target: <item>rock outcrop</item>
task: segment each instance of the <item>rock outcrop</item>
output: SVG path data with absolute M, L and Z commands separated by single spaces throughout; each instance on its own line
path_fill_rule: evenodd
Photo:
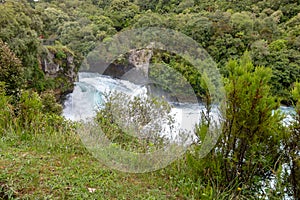
M 143 49 L 141 50 L 134 50 L 130 51 L 128 60 L 129 62 L 130 63 L 137 68 L 137 70 L 141 71 L 144 76 L 147 77 L 148 77 L 149 67 L 151 59 L 153 55 L 153 51 L 149 49 Z
M 149 68 L 150 62 L 153 55 L 153 51 L 150 49 L 142 49 L 138 50 L 132 50 L 123 56 L 123 59 L 115 61 L 115 62 L 110 64 L 103 74 L 106 75 L 116 78 L 124 79 L 128 80 L 137 84 L 143 84 L 143 80 L 147 79 L 148 78 Z
M 75 55 L 71 50 L 66 47 L 62 46 L 45 46 L 44 52 L 40 59 L 40 65 L 47 78 L 52 78 L 55 83 L 55 90 L 57 95 L 60 96 L 67 93 L 72 92 L 73 88 L 74 88 L 74 84 L 77 80 L 79 67 Z

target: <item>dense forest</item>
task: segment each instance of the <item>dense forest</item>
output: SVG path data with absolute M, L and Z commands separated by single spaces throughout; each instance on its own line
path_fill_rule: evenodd
M 0 199 L 189 199 L 298 199 L 300 195 L 300 34 L 300 5 L 298 1 L 288 0 L 233 0 L 227 1 L 213 0 L 0 0 L 0 195 Z M 158 27 L 175 30 L 189 36 L 205 49 L 215 62 L 222 76 L 226 93 L 226 113 L 222 117 L 222 133 L 213 150 L 203 159 L 199 152 L 207 130 L 211 127 L 210 117 L 204 117 L 195 130 L 200 142 L 192 146 L 181 158 L 166 168 L 146 174 L 126 174 L 109 169 L 99 164 L 83 146 L 76 132 L 77 124 L 66 119 L 62 115 L 64 96 L 72 91 L 84 59 L 99 43 L 111 40 L 114 35 L 123 31 L 145 27 Z M 155 51 L 151 62 L 162 62 L 183 74 L 190 83 L 198 96 L 210 111 L 212 106 L 211 97 L 207 92 L 207 87 L 203 82 L 199 73 L 194 70 L 189 62 L 169 52 Z M 122 131 L 111 122 L 109 113 L 103 111 L 97 115 L 103 129 L 109 131 L 111 136 L 120 135 L 117 140 L 124 140 Z M 293 120 L 288 126 L 281 123 L 285 115 L 278 110 L 280 105 L 291 106 L 296 111 L 292 115 Z

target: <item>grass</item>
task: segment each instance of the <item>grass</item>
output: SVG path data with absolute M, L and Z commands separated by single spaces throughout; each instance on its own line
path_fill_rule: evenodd
M 51 132 L 51 134 L 28 134 L 24 133 L 20 134 L 12 133 L 2 136 L 0 140 L 0 199 L 93 199 L 147 199 L 151 200 L 172 199 L 236 199 L 230 191 L 223 193 L 219 193 L 218 189 L 204 186 L 199 179 L 192 175 L 186 170 L 184 158 L 173 163 L 169 166 L 163 169 L 153 172 L 141 174 L 135 174 L 125 173 L 113 170 L 103 165 L 86 150 L 78 135 L 72 131 L 69 130 L 63 133 Z
M 79 136 L 70 128 L 63 132 L 61 128 L 59 133 L 48 127 L 44 130 L 53 130 L 37 134 L 31 134 L 17 130 L 17 133 L 11 131 L 0 137 L 0 199 L 97 199 L 159 199 L 202 199 L 206 200 L 215 199 L 257 199 L 257 197 L 247 195 L 247 198 L 241 194 L 236 195 L 236 190 L 243 190 L 237 186 L 229 184 L 225 191 L 220 191 L 217 183 L 205 184 L 197 173 L 193 173 L 186 163 L 185 157 L 176 161 L 166 168 L 151 173 L 137 174 L 125 173 L 113 170 L 103 165 L 88 152 L 82 143 Z
M 48 134 L 41 134 L 11 133 L 2 136 L 0 140 L 0 199 L 94 199 L 155 199 L 202 199 L 206 200 L 213 199 L 257 199 L 250 196 L 246 198 L 242 195 L 236 196 L 234 191 L 238 188 L 234 186 L 223 192 L 219 191 L 218 186 L 208 185 L 202 184 L 201 179 L 196 177 L 186 167 L 186 162 L 184 158 L 175 162 L 166 168 L 154 172 L 141 174 L 133 174 L 125 173 L 113 170 L 103 165 L 88 152 L 85 148 L 77 134 L 70 130 L 63 133 L 52 132 Z
M 145 174 L 128 174 L 112 170 L 104 166 L 89 154 L 82 144 L 78 136 L 74 133 L 38 134 L 32 136 L 28 136 L 13 134 L 7 135 L 2 137 L 0 143 L 0 199 L 184 199 L 177 187 L 172 187 L 171 179 L 164 169 L 159 171 Z
M 73 126 L 65 123 L 59 125 L 56 131 L 51 125 L 46 125 L 43 130 L 34 130 L 15 129 L 2 134 L 0 140 L 0 199 L 97 199 L 161 199 L 202 199 L 206 200 L 213 199 L 256 199 L 254 198 L 243 198 L 242 194 L 236 197 L 234 191 L 238 188 L 234 186 L 223 192 L 219 191 L 218 185 L 205 184 L 199 176 L 201 174 L 194 173 L 188 168 L 186 157 L 176 161 L 166 168 L 151 173 L 135 174 L 125 173 L 113 170 L 103 165 L 88 152 L 82 143 L 79 136 L 75 132 Z

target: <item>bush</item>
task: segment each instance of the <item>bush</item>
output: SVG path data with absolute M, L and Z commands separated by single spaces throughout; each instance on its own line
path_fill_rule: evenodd
M 23 130 L 38 131 L 42 126 L 43 115 L 42 111 L 43 105 L 40 97 L 36 92 L 30 91 L 22 91 L 21 96 L 17 106 L 17 110 L 18 118 L 17 116 L 18 125 L 19 127 L 25 129 Z
M 203 132 L 206 133 L 210 125 L 206 117 L 199 127 L 197 133 L 200 140 L 200 145 L 195 146 L 193 150 L 187 156 L 188 164 L 193 177 L 198 177 L 203 180 L 206 184 L 218 184 L 219 191 L 226 191 L 231 187 L 231 192 L 237 196 L 242 195 L 250 197 L 259 193 L 263 192 L 262 185 L 275 176 L 274 172 L 278 170 L 278 162 L 280 159 L 280 142 L 283 138 L 283 128 L 281 122 L 283 117 L 279 112 L 274 112 L 279 106 L 274 97 L 271 96 L 269 83 L 272 73 L 271 69 L 262 67 L 254 67 L 248 55 L 246 53 L 241 60 L 231 60 L 227 65 L 229 74 L 225 81 L 225 88 L 227 93 L 226 104 L 226 115 L 222 116 L 224 121 L 221 135 L 214 150 L 201 160 L 199 156 L 201 149 L 201 143 L 204 139 Z
M 1 82 L 0 83 L 0 136 L 3 136 L 6 132 L 9 127 L 10 129 L 13 121 L 13 108 L 10 104 L 11 98 L 8 96 L 6 96 L 5 89 L 5 83 Z
M 128 95 L 121 93 L 112 93 L 106 95 L 106 102 L 103 109 L 98 111 L 96 119 L 102 130 L 111 141 L 113 143 L 120 145 L 121 147 L 131 151 L 132 150 L 145 153 L 151 150 L 159 149 L 168 140 L 159 134 L 164 130 L 163 123 L 164 119 L 166 124 L 167 122 L 172 123 L 172 120 L 169 115 L 170 109 L 169 105 L 167 103 L 156 98 L 137 96 L 132 99 Z
M 55 96 L 53 91 L 49 90 L 50 91 L 43 92 L 41 95 L 41 100 L 43 105 L 42 108 L 43 113 L 51 113 L 55 114 L 60 115 L 62 114 L 62 110 L 63 110 L 62 106 L 56 102 Z
M 5 87 L 7 95 L 16 95 L 19 93 L 20 89 L 24 87 L 24 82 L 25 84 L 24 77 L 24 71 L 21 62 L 4 42 L 0 39 L 0 81 L 5 82 L 6 87 Z
M 292 96 L 296 103 L 295 106 L 295 111 L 296 111 L 293 116 L 293 120 L 290 125 L 287 134 L 283 143 L 286 160 L 287 168 L 289 172 L 284 171 L 285 176 L 285 180 L 288 184 L 287 185 L 287 193 L 292 196 L 296 199 L 300 196 L 300 141 L 300 87 L 300 83 L 296 82 L 292 91 Z

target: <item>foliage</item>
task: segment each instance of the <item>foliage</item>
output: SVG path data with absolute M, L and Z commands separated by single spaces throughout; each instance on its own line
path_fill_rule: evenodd
M 154 97 L 152 98 L 140 96 L 136 96 L 131 99 L 128 95 L 121 93 L 112 93 L 106 95 L 104 108 L 99 110 L 97 114 L 96 120 L 105 134 L 111 142 L 118 144 L 124 149 L 131 151 L 136 151 L 146 153 L 157 149 L 167 142 L 167 139 L 160 135 L 165 129 L 162 125 L 165 123 L 172 123 L 172 119 L 169 115 L 170 109 L 169 104 Z
M 42 103 L 40 98 L 38 94 L 34 92 L 28 91 L 23 91 L 21 95 L 17 109 L 18 111 L 18 116 L 16 120 L 20 127 L 26 127 L 27 130 L 38 130 L 42 128 L 43 124 L 42 119 L 43 119 L 42 108 Z
M 21 89 L 22 88 L 24 87 L 24 69 L 21 63 L 21 62 L 4 42 L 0 39 L 0 81 L 5 82 L 6 88 L 6 93 L 9 95 L 17 95 Z
M 279 1 L 275 0 L 271 2 L 259 1 L 233 1 L 225 3 L 221 1 L 180 1 L 176 0 L 168 1 L 161 0 L 153 1 L 106 0 L 74 1 L 46 1 L 32 2 L 30 7 L 25 1 L 23 6 L 8 0 L 5 7 L 1 5 L 2 25 L 1 38 L 10 46 L 26 67 L 28 79 L 33 76 L 39 77 L 36 56 L 39 52 L 39 41 L 38 37 L 42 37 L 43 41 L 50 44 L 58 40 L 73 51 L 77 55 L 86 55 L 101 41 L 126 28 L 135 28 L 149 26 L 157 26 L 174 29 L 182 32 L 193 38 L 208 51 L 217 63 L 223 74 L 228 73 L 224 67 L 228 59 L 238 59 L 246 49 L 251 51 L 255 65 L 264 65 L 272 68 L 274 74 L 270 82 L 272 86 L 272 93 L 287 103 L 292 99 L 289 93 L 293 83 L 299 75 L 299 51 L 298 38 L 299 27 L 297 11 L 300 10 L 300 6 L 294 1 Z M 264 41 L 264 45 L 257 49 L 259 41 Z M 37 81 L 31 78 L 30 82 Z M 30 33 L 29 37 L 24 33 Z M 9 38 L 17 38 L 13 41 Z M 281 42 L 285 41 L 283 47 Z
M 13 1 L 8 1 L 0 5 L 0 24 L 1 30 L 0 37 L 3 41 L 7 43 L 10 48 L 21 61 L 23 66 L 25 66 L 23 76 L 27 79 L 31 79 L 35 72 L 33 69 L 38 64 L 37 55 L 39 51 L 40 43 L 38 36 L 43 26 L 40 17 L 40 13 L 29 6 L 26 2 L 23 0 L 19 2 Z
M 122 28 L 125 28 L 129 26 L 130 22 L 133 18 L 135 15 L 139 13 L 139 7 L 133 3 L 128 0 L 113 0 L 110 4 L 107 11 L 108 13 L 108 15 L 113 22 L 116 29 L 118 31 L 122 30 Z
M 202 74 L 191 64 L 187 61 L 181 57 L 165 51 L 156 50 L 153 56 L 151 61 L 152 65 L 149 70 L 149 77 L 159 83 L 162 90 L 171 93 L 170 99 L 179 98 L 183 101 L 190 102 L 188 101 L 192 101 L 186 97 L 187 92 L 186 84 L 190 84 L 193 89 L 196 96 L 200 99 L 204 91 L 200 84 Z
M 11 101 L 11 97 L 7 96 L 6 97 L 5 88 L 5 83 L 1 82 L 0 82 L 0 136 L 2 136 L 5 132 L 8 128 L 9 129 L 12 124 L 9 123 L 7 123 L 12 121 L 14 115 L 13 111 L 13 107 L 10 105 Z
M 226 105 L 226 116 L 223 116 L 224 124 L 222 129 L 222 133 L 214 150 L 206 157 L 199 161 L 198 152 L 204 138 L 202 132 L 206 132 L 210 125 L 208 116 L 200 126 L 198 132 L 200 140 L 200 145 L 195 147 L 194 152 L 188 155 L 188 162 L 197 177 L 204 177 L 206 185 L 211 181 L 218 184 L 220 191 L 226 191 L 229 183 L 232 187 L 241 188 L 231 192 L 238 196 L 239 194 L 248 195 L 254 195 L 260 191 L 262 181 L 266 181 L 273 177 L 273 172 L 278 169 L 277 163 L 280 156 L 279 152 L 280 146 L 280 142 L 283 137 L 282 128 L 280 124 L 282 117 L 278 112 L 272 112 L 277 109 L 278 105 L 270 94 L 270 87 L 268 84 L 272 74 L 270 68 L 258 67 L 254 68 L 248 54 L 245 54 L 240 61 L 232 60 L 227 64 L 229 75 L 225 79 L 225 86 L 227 94 Z
M 296 82 L 294 85 L 292 92 L 292 95 L 295 101 L 296 101 L 295 110 L 296 111 L 293 116 L 293 120 L 289 126 L 289 130 L 288 133 L 283 141 L 284 146 L 284 150 L 286 158 L 286 162 L 288 167 L 289 172 L 285 171 L 284 173 L 287 175 L 286 179 L 288 183 L 289 183 L 287 188 L 288 190 L 288 194 L 292 196 L 296 199 L 299 197 L 300 193 L 300 182 L 299 184 L 300 176 L 300 147 L 299 143 L 300 139 L 300 83 Z
M 56 99 L 53 91 L 50 90 L 50 91 L 43 92 L 41 95 L 41 100 L 43 105 L 42 108 L 43 113 L 51 113 L 59 115 L 62 114 L 62 106 L 56 102 Z
M 246 49 L 251 51 L 255 65 L 264 65 L 272 68 L 274 75 L 270 82 L 272 86 L 272 93 L 287 103 L 292 99 L 289 93 L 293 83 L 299 75 L 299 33 L 298 12 L 300 8 L 296 1 L 243 1 L 239 2 L 235 1 L 226 2 L 218 1 L 191 1 L 187 0 L 181 1 L 176 0 L 168 1 L 161 0 L 151 1 L 107 0 L 73 1 L 67 0 L 63 2 L 59 1 L 40 1 L 36 2 L 30 1 L 30 5 L 23 0 L 21 4 L 9 0 L 0 5 L 1 21 L 1 30 L 0 38 L 7 43 L 26 68 L 26 76 L 30 83 L 40 81 L 31 77 L 40 77 L 38 67 L 37 55 L 40 51 L 40 38 L 46 43 L 51 44 L 58 41 L 72 50 L 77 55 L 87 55 L 99 42 L 121 30 L 128 28 L 135 28 L 149 26 L 157 26 L 174 29 L 183 32 L 194 39 L 210 53 L 224 74 L 228 73 L 224 67 L 228 59 L 238 59 Z M 265 41 L 258 52 L 257 45 L 261 41 Z M 281 42 L 285 41 L 283 47 Z M 32 87 L 37 87 L 33 83 Z

